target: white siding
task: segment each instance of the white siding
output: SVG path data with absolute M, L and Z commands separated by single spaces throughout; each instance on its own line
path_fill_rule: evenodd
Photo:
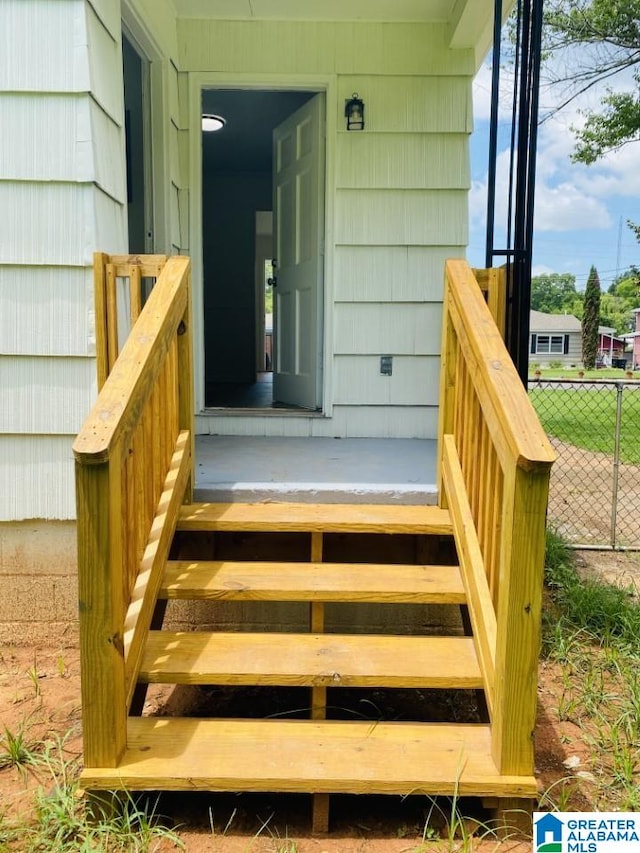
M 67 183 L 11 182 L 0 182 L 0 232 L 4 236 L 0 243 L 0 264 L 86 266 L 92 263 L 93 253 L 98 247 L 107 252 L 126 251 L 126 213 L 124 207 L 90 183 Z
M 441 321 L 441 307 L 439 303 L 404 303 L 398 304 L 358 303 L 343 303 L 335 305 L 335 355 L 345 354 L 440 355 Z
M 96 394 L 92 264 L 94 251 L 126 252 L 126 194 L 124 161 L 122 64 L 119 37 L 121 4 L 116 0 L 3 0 L 0 60 L 0 227 L 0 384 L 3 404 L 0 410 L 0 474 L 3 487 L 0 499 L 0 519 L 67 518 L 75 516 L 71 443 Z
M 123 98 L 121 46 L 119 41 L 106 29 L 100 18 L 96 15 L 91 6 L 87 4 L 85 8 L 86 12 L 86 27 L 87 49 L 90 70 L 91 90 L 93 97 L 116 123 L 120 124 L 122 120 L 123 108 Z
M 93 356 L 95 352 L 95 333 L 93 319 L 93 276 L 91 270 L 83 267 L 30 267 L 0 266 L 0 293 L 2 300 L 0 315 L 0 353 L 8 355 L 63 356 Z
M 237 416 L 212 416 L 202 415 L 196 417 L 196 434 L 207 434 L 248 436 L 337 437 L 422 438 L 432 438 L 437 432 L 437 408 L 433 406 L 408 406 L 384 405 L 374 406 L 352 405 L 336 405 L 330 418 L 319 417 Z
M 358 134 L 343 132 L 338 135 L 337 160 L 337 187 L 350 189 L 361 188 L 444 189 L 468 189 L 470 184 L 467 138 L 465 134 L 430 134 L 424 133 L 402 134 Z
M 96 391 L 96 372 L 93 360 L 84 358 L 20 357 L 0 358 L 0 386 L 2 390 L 3 405 L 0 409 L 0 433 L 44 435 L 51 434 L 61 434 L 72 435 L 77 433 L 92 404 Z
M 335 369 L 336 377 L 334 399 L 335 405 L 359 405 L 438 406 L 439 357 L 435 356 L 428 357 L 394 356 L 392 376 L 387 376 L 380 373 L 380 356 L 356 355 L 354 356 L 337 356 L 335 360 Z
M 341 245 L 336 248 L 334 270 L 334 293 L 336 302 L 441 302 L 444 282 L 444 263 L 447 258 L 464 257 L 464 249 L 459 246 L 365 246 Z
M 468 242 L 467 195 L 464 191 L 367 189 L 363 190 L 340 190 L 337 195 L 336 228 L 336 242 L 340 244 L 373 245 L 450 245 L 464 246 Z
M 74 473 L 71 436 L 59 436 L 3 435 L 0 441 L 0 481 L 2 485 L 0 492 L 0 518 L 8 521 L 26 519 L 66 519 L 75 517 Z
M 85 92 L 90 90 L 89 66 L 85 30 L 85 0 L 2 0 L 2 26 L 0 30 L 0 91 L 27 92 Z

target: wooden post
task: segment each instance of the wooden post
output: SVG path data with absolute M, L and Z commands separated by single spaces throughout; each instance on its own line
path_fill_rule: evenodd
M 194 412 L 193 367 L 192 369 L 193 353 L 191 281 L 190 266 L 186 276 L 187 302 L 181 324 L 178 330 L 178 430 L 188 430 L 190 435 L 192 468 L 191 475 L 185 493 L 185 503 L 192 503 L 195 480 Z
M 514 465 L 505 472 L 501 538 L 494 695 L 494 710 L 492 730 L 492 749 L 497 768 L 503 775 L 532 775 L 534 766 L 533 741 L 537 700 L 537 668 L 539 655 L 541 606 L 544 562 L 546 507 L 550 465 L 530 472 Z
M 456 367 L 458 347 L 456 334 L 449 311 L 449 298 L 447 277 L 445 275 L 445 294 L 443 304 L 443 323 L 441 355 L 439 402 L 439 416 L 437 462 L 438 501 L 441 508 L 448 508 L 442 473 L 443 435 L 453 433 L 455 400 L 457 385 Z
M 97 379 L 98 392 L 105 383 L 109 371 L 108 356 L 107 312 L 106 281 L 106 265 L 110 256 L 103 253 L 94 253 L 94 308 L 96 351 Z
M 93 465 L 76 464 L 77 524 L 79 589 L 79 614 L 81 665 L 81 686 L 83 717 L 84 761 L 86 767 L 116 767 L 126 747 L 126 715 L 123 628 L 124 623 L 122 514 L 121 503 L 122 463 L 119 451 L 104 463 Z

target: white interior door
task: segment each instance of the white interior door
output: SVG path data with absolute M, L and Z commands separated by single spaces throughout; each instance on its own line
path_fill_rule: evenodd
M 318 94 L 274 130 L 274 243 L 276 260 L 274 298 L 274 362 L 273 393 L 274 401 L 313 409 L 321 407 L 323 234 L 324 216 L 324 94 Z

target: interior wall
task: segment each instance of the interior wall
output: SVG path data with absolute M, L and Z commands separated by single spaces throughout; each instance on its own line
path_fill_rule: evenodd
M 257 211 L 271 209 L 271 172 L 221 173 L 205 168 L 203 176 L 203 232 L 205 343 L 205 383 L 220 382 L 251 383 L 255 381 L 256 369 L 255 328 L 255 215 Z

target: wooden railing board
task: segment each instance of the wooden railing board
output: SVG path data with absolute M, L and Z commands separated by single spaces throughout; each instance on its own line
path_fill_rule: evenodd
M 171 462 L 139 567 L 124 621 L 123 640 L 124 644 L 127 709 L 130 705 L 135 690 L 146 637 L 150 627 L 176 525 L 179 507 L 182 503 L 186 485 L 191 474 L 190 439 L 188 431 L 182 431 L 178 436 Z
M 123 628 L 125 604 L 123 585 L 123 544 L 122 517 L 120 511 L 122 466 L 120 458 L 116 454 L 112 459 L 90 469 L 77 463 L 75 468 L 77 509 L 79 626 L 81 659 L 88 664 L 81 667 L 81 692 L 84 724 L 83 738 L 85 762 L 88 766 L 116 767 L 126 749 L 126 712 L 124 690 Z
M 106 273 L 106 264 L 108 260 L 108 255 L 101 253 L 94 253 L 94 296 L 97 380 L 98 391 L 100 391 L 109 373 L 108 364 L 108 354 L 107 309 L 106 304 L 107 296 Z
M 442 390 L 444 406 L 439 429 L 439 454 L 442 466 L 441 505 L 450 507 L 463 576 L 477 582 L 482 591 L 481 606 L 469 607 L 480 659 L 494 657 L 494 676 L 487 676 L 492 719 L 493 757 L 501 773 L 531 773 L 533 765 L 531 736 L 536 708 L 536 670 L 539 648 L 539 628 L 546 504 L 549 474 L 555 456 L 511 361 L 492 315 L 501 311 L 505 283 L 487 270 L 478 274 L 488 295 L 486 302 L 466 261 L 447 261 L 446 272 L 444 333 L 455 337 L 455 343 L 443 337 L 443 359 L 456 352 L 456 371 Z M 492 637 L 487 637 L 486 624 L 492 625 L 490 611 L 496 623 Z
M 127 710 L 131 701 L 142 642 L 148 629 L 157 591 L 153 586 L 149 597 L 131 599 L 145 579 L 150 560 L 156 559 L 153 584 L 158 587 L 182 501 L 192 476 L 193 412 L 179 405 L 180 357 L 190 356 L 178 333 L 188 320 L 189 261 L 186 257 L 148 264 L 130 256 L 95 255 L 97 301 L 104 307 L 104 360 L 98 376 L 104 379 L 97 401 L 74 443 L 78 501 L 78 551 L 85 744 L 85 762 L 98 766 L 115 767 L 125 750 Z M 156 285 L 141 311 L 120 355 L 111 363 L 111 356 L 117 352 L 117 305 L 114 282 L 121 276 L 130 277 L 133 318 L 142 304 L 141 279 L 158 274 Z M 178 443 L 179 447 L 177 475 L 173 455 Z
M 496 617 L 487 581 L 483 558 L 476 534 L 473 516 L 468 502 L 464 480 L 453 436 L 445 434 L 443 446 L 443 477 L 449 504 L 454 535 L 473 633 L 475 648 L 483 677 L 485 694 L 489 710 L 493 717 L 495 678 Z
M 193 422 L 195 407 L 194 397 L 192 319 L 191 276 L 191 270 L 189 266 L 186 273 L 186 286 L 187 300 L 177 338 L 177 354 L 176 377 L 178 398 L 177 402 L 178 430 L 189 430 L 190 440 L 191 476 L 187 485 L 185 495 L 185 502 L 190 504 L 193 500 L 193 492 L 195 484 L 195 452 Z
M 547 437 L 527 396 L 497 328 L 486 305 L 479 292 L 470 269 L 465 261 L 449 260 L 446 265 L 447 275 L 451 281 L 457 279 L 461 282 L 461 288 L 452 289 L 451 313 L 459 340 L 465 355 L 476 390 L 483 401 L 483 411 L 488 403 L 498 423 L 498 428 L 506 435 L 508 450 L 519 466 L 531 470 L 536 467 L 549 468 L 555 457 Z M 496 426 L 489 421 L 493 440 L 496 441 Z M 460 289 L 464 289 L 464 302 L 459 293 Z
M 549 471 L 541 471 L 528 475 L 522 469 L 514 469 L 506 477 L 505 498 L 514 511 L 506 515 L 501 533 L 501 555 L 502 565 L 497 616 L 495 706 L 497 710 L 493 720 L 492 735 L 493 756 L 499 769 L 505 774 L 530 772 L 534 761 L 533 743 L 536 715 L 537 664 L 539 659 L 546 513 Z
M 115 366 L 109 375 L 101 393 L 73 447 L 75 457 L 87 464 L 97 464 L 108 458 L 110 449 L 119 441 L 128 442 L 161 369 L 167 351 L 187 305 L 186 289 L 182 285 L 182 277 L 189 260 L 184 258 L 170 258 L 166 263 L 165 287 L 153 289 L 136 326 L 125 343 Z

